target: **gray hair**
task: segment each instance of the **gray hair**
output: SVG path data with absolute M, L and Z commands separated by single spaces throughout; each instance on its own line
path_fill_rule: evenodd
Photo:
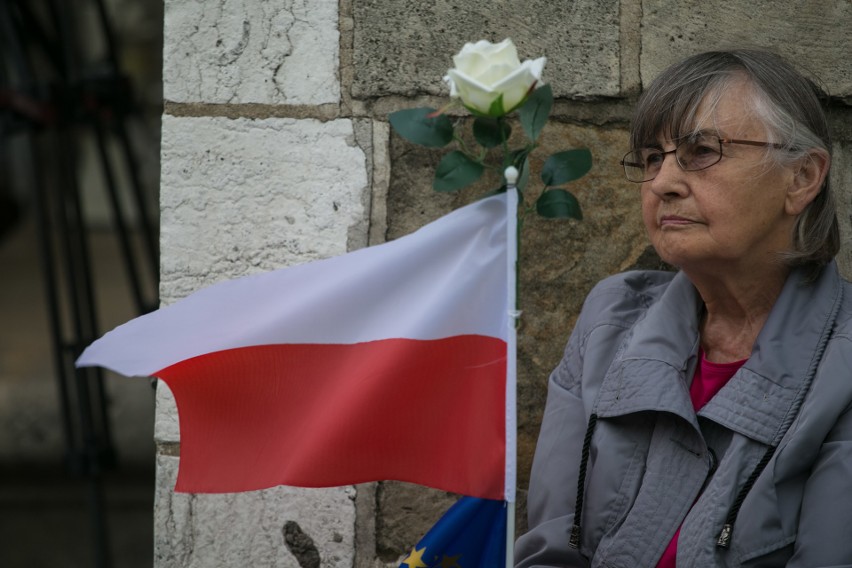
M 657 146 L 660 135 L 675 141 L 693 134 L 698 122 L 697 112 L 700 105 L 707 97 L 713 108 L 727 87 L 744 78 L 752 88 L 751 109 L 762 121 L 772 142 L 782 145 L 781 150 L 767 149 L 767 158 L 781 164 L 789 164 L 805 157 L 814 149 L 821 149 L 831 155 L 831 141 L 826 117 L 821 102 L 828 98 L 824 90 L 778 55 L 768 51 L 751 49 L 706 52 L 691 56 L 663 71 L 640 97 L 631 127 L 631 148 Z M 812 277 L 837 254 L 840 246 L 839 227 L 835 205 L 827 174 L 823 186 L 816 197 L 796 219 L 793 237 L 793 249 L 782 256 L 789 265 L 809 267 Z

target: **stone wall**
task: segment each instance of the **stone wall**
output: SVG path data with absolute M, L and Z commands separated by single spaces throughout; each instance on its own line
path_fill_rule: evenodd
M 852 242 L 849 237 L 852 145 L 852 64 L 848 56 L 852 33 L 852 5 L 845 0 L 801 2 L 760 0 L 748 3 L 659 0 L 488 1 L 350 0 L 216 1 L 165 0 L 161 297 L 167 304 L 211 282 L 333 255 L 403 235 L 472 199 L 487 183 L 458 195 L 437 195 L 429 187 L 440 152 L 414 147 L 391 132 L 386 116 L 397 109 L 446 103 L 446 89 L 441 79 L 458 49 L 468 40 L 514 38 L 523 59 L 547 55 L 546 77 L 558 99 L 535 160 L 567 147 L 589 147 L 595 163 L 592 173 L 571 185 L 585 210 L 583 222 L 530 219 L 523 237 L 521 286 L 523 315 L 519 360 L 519 462 L 520 512 L 543 405 L 547 375 L 558 359 L 585 293 L 601 277 L 629 268 L 658 265 L 641 228 L 636 186 L 623 179 L 618 161 L 627 148 L 627 129 L 632 106 L 642 86 L 670 62 L 692 52 L 733 45 L 760 45 L 774 48 L 817 73 L 833 96 L 831 119 L 837 141 L 834 173 L 845 233 L 841 264 L 852 275 Z M 236 566 L 304 567 L 321 566 L 393 566 L 456 497 L 396 482 L 323 490 L 282 488 L 227 496 L 173 494 L 172 489 L 179 456 L 179 437 L 173 399 L 161 384 L 156 429 L 158 476 L 155 555 L 157 568 Z

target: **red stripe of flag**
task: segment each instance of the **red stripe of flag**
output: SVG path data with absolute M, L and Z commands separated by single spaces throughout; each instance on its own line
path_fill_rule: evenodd
M 464 335 L 434 340 L 390 339 L 354 344 L 295 344 L 254 346 L 220 351 L 181 361 L 154 374 L 166 382 L 176 397 L 181 431 L 181 460 L 176 491 L 199 493 L 239 492 L 283 485 L 322 487 L 388 479 L 412 482 L 467 495 L 495 499 L 504 498 L 506 342 L 498 338 L 476 335 Z

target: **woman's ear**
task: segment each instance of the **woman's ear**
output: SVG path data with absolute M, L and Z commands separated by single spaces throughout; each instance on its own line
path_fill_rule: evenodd
M 822 189 L 830 166 L 830 155 L 824 149 L 814 148 L 801 158 L 798 164 L 798 168 L 795 172 L 791 183 L 787 190 L 786 207 L 787 213 L 795 216 L 800 214 L 816 197 Z

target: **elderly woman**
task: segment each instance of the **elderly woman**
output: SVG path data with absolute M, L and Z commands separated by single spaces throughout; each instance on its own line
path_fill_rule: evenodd
M 516 543 L 516 566 L 603 567 L 786 567 L 852 566 L 852 288 L 840 278 L 833 258 L 839 247 L 838 224 L 828 181 L 831 146 L 819 88 L 774 54 L 755 50 L 701 53 L 669 68 L 642 94 L 632 127 L 631 149 L 622 162 L 627 179 L 640 185 L 643 219 L 654 248 L 677 272 L 631 272 L 606 279 L 590 292 L 561 362 L 550 378 L 548 399 L 532 470 L 528 502 L 530 531 Z

